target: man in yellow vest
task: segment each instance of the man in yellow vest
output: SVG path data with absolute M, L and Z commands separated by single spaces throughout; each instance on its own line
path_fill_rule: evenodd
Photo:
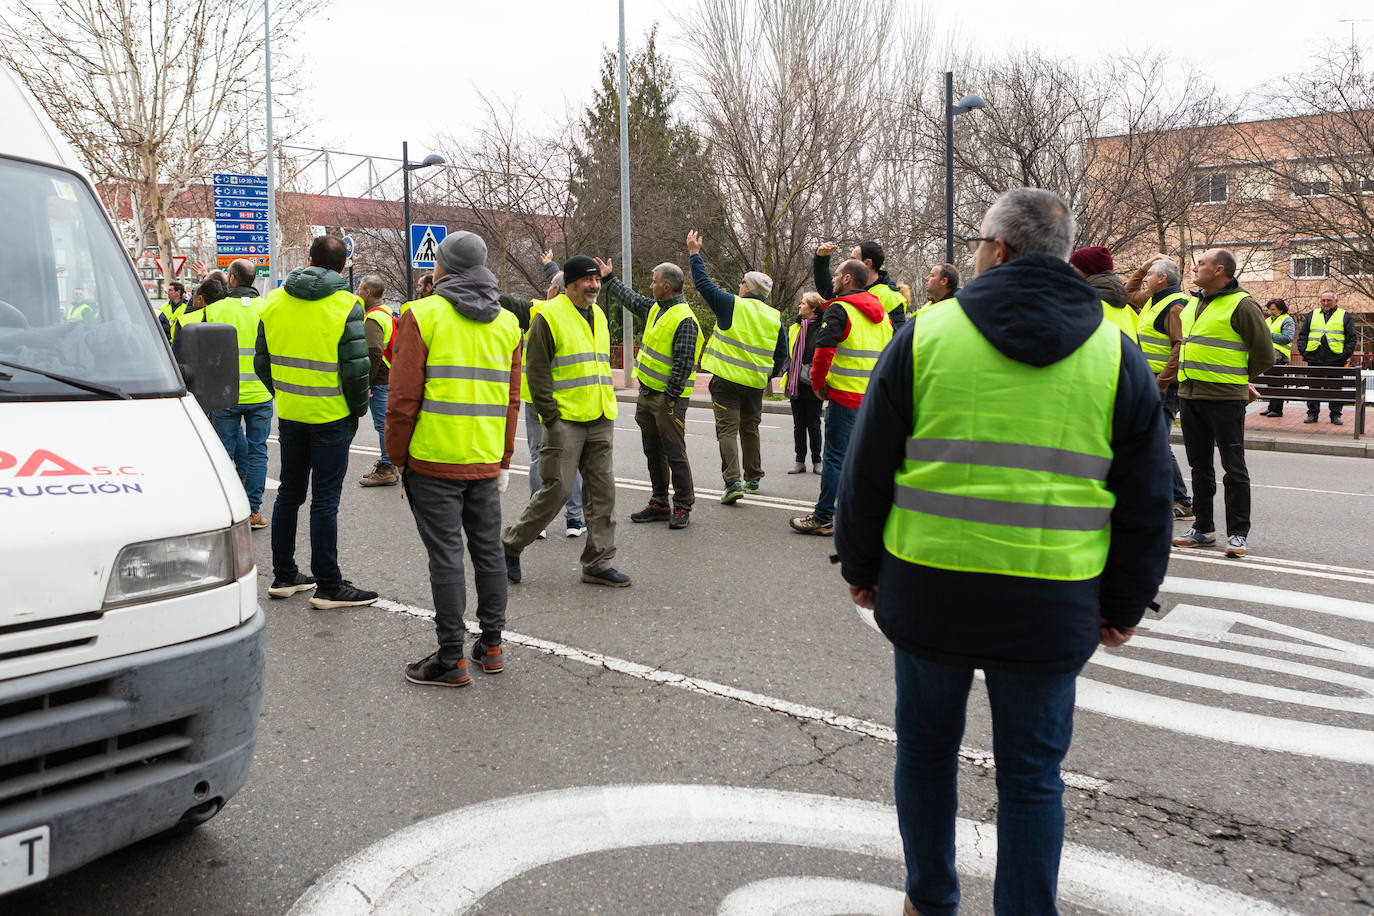
M 1100 297 L 1065 264 L 1074 237 L 1074 220 L 1064 201 L 1051 192 L 1021 188 L 1002 195 L 985 215 L 975 254 L 975 277 L 956 298 L 921 309 L 894 338 L 876 367 L 859 415 L 840 485 L 835 544 L 852 601 L 874 610 L 877 623 L 894 646 L 897 733 L 895 798 L 907 867 L 907 912 L 952 913 L 960 901 L 955 862 L 958 756 L 968 695 L 976 668 L 985 671 L 998 779 L 998 854 L 991 912 L 1053 913 L 1064 824 L 1060 767 L 1071 741 L 1076 676 L 1099 644 L 1117 646 L 1128 640 L 1165 576 L 1170 532 L 1167 439 L 1154 379 L 1140 351 L 1103 319 Z
M 885 252 L 882 245 L 876 241 L 866 241 L 855 247 L 850 254 L 850 259 L 860 261 L 869 271 L 870 279 L 866 289 L 880 300 L 894 330 L 900 328 L 906 319 L 909 293 L 904 294 L 900 285 L 884 270 Z M 831 280 L 830 257 L 838 248 L 836 241 L 827 241 L 818 246 L 813 262 L 813 277 L 817 291 L 829 302 L 837 295 Z
M 1338 367 L 1347 365 L 1356 340 L 1352 315 L 1337 306 L 1337 294 L 1333 291 L 1327 290 L 1320 293 L 1320 305 L 1303 319 L 1294 345 L 1308 365 Z M 1304 423 L 1318 423 L 1321 406 L 1321 401 L 1308 401 Z M 1343 425 L 1341 404 L 1328 402 L 1330 422 L 1335 425 Z
M 395 485 L 400 478 L 389 457 L 386 443 L 385 428 L 391 359 L 393 351 L 396 320 L 391 308 L 382 301 L 385 285 L 380 275 L 368 274 L 359 282 L 357 293 L 363 304 L 365 337 L 369 356 L 369 406 L 380 445 L 380 457 L 373 469 L 359 480 L 360 485 L 367 487 Z
M 594 302 L 601 289 L 600 269 L 592 258 L 577 254 L 563 263 L 565 293 L 543 303 L 530 324 L 525 353 L 525 372 L 530 395 L 547 433 L 538 458 L 543 483 L 516 522 L 502 531 L 508 579 L 521 582 L 520 555 L 564 507 L 579 469 L 582 475 L 587 541 L 581 555 L 581 582 L 614 587 L 631 586 L 632 579 L 611 566 L 615 553 L 613 441 L 617 408 L 610 363 L 608 324 L 603 310 Z
M 310 605 L 322 609 L 373 604 L 378 594 L 356 587 L 344 580 L 337 559 L 337 514 L 342 485 L 348 470 L 349 447 L 357 431 L 358 419 L 368 411 L 368 361 L 363 326 L 363 310 L 341 273 L 346 261 L 346 249 L 341 237 L 326 235 L 312 241 L 306 267 L 292 271 L 281 287 L 268 294 L 260 316 L 253 367 L 267 389 L 275 394 L 279 421 L 280 483 L 271 521 L 273 581 L 267 592 L 276 599 L 315 589 Z M 311 493 L 310 536 L 312 577 L 301 574 L 295 560 L 298 513 L 309 489 Z
M 955 296 L 958 292 L 960 279 L 957 269 L 950 263 L 939 263 L 932 267 L 925 281 L 927 294 L 926 304 L 934 304 Z
M 1188 296 L 1180 291 L 1181 273 L 1177 264 L 1172 258 L 1161 256 L 1148 263 L 1143 273 L 1134 274 L 1127 286 L 1128 298 L 1132 292 L 1132 283 L 1144 291 L 1138 323 L 1138 342 L 1155 377 L 1160 393 L 1166 428 L 1171 430 L 1180 409 L 1178 394 L 1179 356 L 1182 344 L 1181 314 Z M 1171 447 L 1170 458 L 1172 466 L 1175 520 L 1193 519 L 1192 503 L 1179 465 Z
M 1282 298 L 1272 298 L 1265 303 L 1266 323 L 1269 327 L 1275 351 L 1276 365 L 1288 365 L 1291 357 L 1292 345 L 1296 335 L 1294 319 L 1289 315 L 1288 303 Z M 1270 399 L 1268 407 L 1260 416 L 1283 417 L 1284 398 Z
M 665 262 L 652 269 L 650 284 L 651 297 L 639 295 L 613 275 L 613 262 L 596 259 L 611 300 L 617 300 L 644 322 L 643 340 L 635 361 L 634 375 L 640 385 L 635 418 L 641 433 L 652 488 L 647 507 L 630 515 L 632 522 L 668 521 L 671 529 L 687 528 L 694 501 L 692 473 L 686 446 L 685 417 L 694 388 L 696 368 L 703 344 L 697 319 L 683 296 L 684 274 L 680 266 Z M 668 496 L 670 478 L 673 490 L 671 508 Z
M 172 281 L 167 288 L 167 299 L 159 310 L 159 321 L 170 342 L 172 325 L 180 311 L 188 305 L 184 284 L 178 281 Z
M 832 288 L 841 292 L 828 303 L 824 311 L 811 366 L 811 385 L 818 396 L 828 400 L 825 419 L 825 441 L 819 499 L 810 515 L 789 519 L 790 527 L 798 533 L 825 536 L 834 534 L 833 519 L 840 475 L 856 418 L 874 366 L 893 334 L 890 316 L 877 296 L 864 290 L 870 285 L 870 272 L 863 262 L 851 258 L 841 263 L 833 279 Z
M 1250 380 L 1268 370 L 1276 361 L 1270 331 L 1257 304 L 1235 279 L 1237 264 L 1233 252 L 1216 247 L 1196 259 L 1192 278 L 1199 288 L 1185 306 L 1181 315 L 1183 340 L 1180 355 L 1181 428 L 1192 475 L 1195 519 L 1191 530 L 1173 540 L 1174 546 L 1194 548 L 1215 545 L 1214 498 L 1216 487 L 1213 452 L 1219 453 L 1222 467 L 1227 541 L 1225 555 L 1238 558 L 1246 555 L 1251 524 L 1251 497 L 1244 442 L 1244 421 L 1247 404 L 1256 397 Z
M 735 295 L 715 286 L 706 270 L 701 253 L 702 236 L 693 230 L 686 235 L 693 284 L 716 319 L 715 330 L 703 348 L 702 369 L 713 374 L 709 384 L 725 487 L 720 503 L 732 506 L 747 493 L 758 493 L 763 472 L 759 432 L 763 395 L 771 378 L 781 373 L 789 357 L 787 334 L 778 311 L 767 303 L 774 281 L 760 271 L 747 271 Z
M 473 645 L 472 658 L 488 675 L 504 670 L 502 640 L 507 600 L 507 582 L 501 542 L 501 494 L 507 490 L 520 400 L 521 335 L 517 319 L 499 306 L 496 277 L 486 268 L 487 245 L 472 232 L 453 232 L 437 246 L 433 294 L 407 304 L 397 327 L 385 428 L 388 450 L 400 472 L 419 535 L 427 550 L 438 650 L 406 668 L 406 680 L 422 685 L 461 687 L 470 683 L 464 656 L 466 591 L 463 565 L 464 543 L 473 567 L 481 636 Z

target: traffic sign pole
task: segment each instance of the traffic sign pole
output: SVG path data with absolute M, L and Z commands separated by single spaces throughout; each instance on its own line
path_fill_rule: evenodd
M 276 225 L 274 151 L 272 117 L 272 92 L 270 36 L 271 32 L 270 13 L 270 0 L 263 0 L 264 23 L 265 29 L 264 39 L 265 55 L 265 89 L 266 150 L 268 249 L 268 293 L 276 288 L 277 269 L 276 248 Z
M 410 203 L 408 141 L 403 141 L 402 171 L 403 175 L 403 202 L 404 236 L 407 246 L 405 265 L 406 285 L 406 302 L 413 301 L 413 272 L 412 261 L 413 255 L 410 249 Z

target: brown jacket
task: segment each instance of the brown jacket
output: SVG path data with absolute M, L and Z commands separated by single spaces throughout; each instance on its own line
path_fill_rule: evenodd
M 499 463 L 453 464 L 412 459 L 409 455 L 409 447 L 424 394 L 425 370 L 428 353 L 413 312 L 407 311 L 402 315 L 397 327 L 392 361 L 385 430 L 387 452 L 398 471 L 409 467 L 430 477 L 465 480 L 496 478 L 500 469 L 509 468 L 513 452 L 520 403 L 521 349 L 519 345 L 513 350 L 510 383 L 510 400 L 506 417 L 503 457 Z

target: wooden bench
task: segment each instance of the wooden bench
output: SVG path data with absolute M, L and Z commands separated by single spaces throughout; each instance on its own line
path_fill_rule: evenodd
M 1364 434 L 1365 418 L 1365 389 L 1360 367 L 1330 367 L 1285 365 L 1274 367 L 1252 381 L 1263 399 L 1281 399 L 1305 402 L 1315 401 L 1354 405 L 1353 433 L 1356 440 Z

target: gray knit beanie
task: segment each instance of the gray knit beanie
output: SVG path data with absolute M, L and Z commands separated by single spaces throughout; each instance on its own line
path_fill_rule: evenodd
M 447 235 L 437 248 L 436 265 L 447 274 L 455 274 L 476 266 L 485 265 L 487 257 L 487 246 L 481 237 L 469 231 L 458 231 Z

